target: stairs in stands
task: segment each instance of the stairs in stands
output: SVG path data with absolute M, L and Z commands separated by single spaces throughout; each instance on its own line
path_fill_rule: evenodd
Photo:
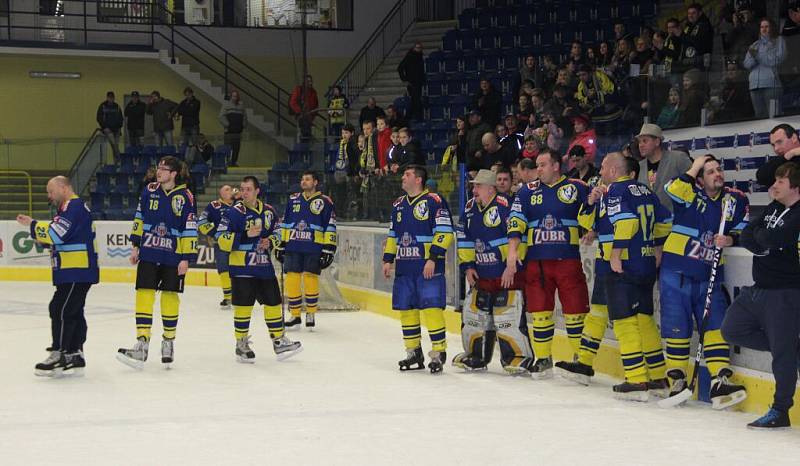
M 17 175 L 9 175 L 0 173 L 0 220 L 14 220 L 19 213 L 28 214 L 28 186 L 26 177 Z M 32 216 L 37 219 L 49 220 L 51 212 L 46 189 L 46 185 L 49 179 L 57 175 L 63 175 L 63 172 L 55 171 L 36 171 L 26 170 L 31 175 L 32 201 Z
M 435 22 L 416 22 L 406 33 L 401 41 L 387 57 L 360 94 L 350 105 L 351 110 L 348 114 L 348 119 L 353 126 L 358 126 L 359 110 L 366 105 L 369 97 L 375 97 L 378 106 L 384 108 L 393 103 L 396 98 L 404 95 L 406 90 L 397 72 L 397 67 L 411 47 L 418 41 L 422 43 L 425 56 L 434 51 L 442 49 L 442 39 L 445 32 L 457 26 L 457 21 L 439 21 Z
M 199 215 L 211 201 L 218 199 L 218 194 L 219 188 L 226 184 L 238 188 L 243 177 L 248 175 L 252 175 L 257 177 L 263 186 L 267 178 L 268 167 L 229 167 L 226 173 L 213 174 L 206 185 L 205 192 L 197 195 L 196 205 L 198 214 Z

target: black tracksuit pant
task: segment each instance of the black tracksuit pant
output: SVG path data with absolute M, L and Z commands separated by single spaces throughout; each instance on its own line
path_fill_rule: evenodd
M 87 334 L 87 326 L 84 314 L 85 299 L 92 284 L 88 283 L 67 283 L 56 285 L 55 293 L 49 305 L 49 311 L 51 320 L 52 342 L 52 350 L 60 350 L 70 354 L 82 350 Z
M 773 408 L 786 412 L 792 407 L 796 383 L 798 376 L 798 355 L 800 327 L 800 289 L 768 289 L 753 287 L 744 287 L 727 310 L 721 329 L 723 338 L 731 344 L 759 351 L 769 351 L 772 355 L 772 369 L 775 380 L 775 390 Z

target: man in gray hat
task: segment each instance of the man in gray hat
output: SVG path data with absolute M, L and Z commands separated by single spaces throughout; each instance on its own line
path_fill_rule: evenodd
M 471 288 L 466 297 L 462 312 L 462 340 L 465 350 L 454 358 L 453 365 L 468 371 L 485 370 L 492 358 L 495 340 L 499 340 L 502 366 L 510 375 L 528 375 L 533 361 L 533 354 L 526 330 L 520 279 L 516 279 L 509 287 L 502 286 L 501 281 L 508 252 L 506 223 L 511 211 L 511 204 L 506 197 L 497 194 L 497 175 L 491 170 L 481 169 L 472 181 L 474 197 L 467 201 L 457 229 L 457 242 L 460 267 L 464 273 Z
M 667 151 L 662 148 L 663 136 L 661 128 L 657 125 L 648 123 L 643 125 L 637 137 L 640 153 L 643 158 L 640 162 L 640 168 L 638 181 L 648 186 L 657 196 L 662 205 L 672 211 L 672 203 L 664 187 L 667 182 L 679 176 L 687 171 L 691 165 L 691 160 L 686 154 L 675 151 Z

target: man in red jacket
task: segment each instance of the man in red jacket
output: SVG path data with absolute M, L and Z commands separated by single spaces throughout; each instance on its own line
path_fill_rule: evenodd
M 289 106 L 292 114 L 296 116 L 302 139 L 311 139 L 311 130 L 316 113 L 315 109 L 319 108 L 319 103 L 317 93 L 313 86 L 313 80 L 311 75 L 306 75 L 304 83 L 296 86 L 291 95 L 289 102 Z

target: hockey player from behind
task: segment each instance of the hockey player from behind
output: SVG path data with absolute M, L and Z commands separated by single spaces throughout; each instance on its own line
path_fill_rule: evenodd
M 712 376 L 710 395 L 713 409 L 721 409 L 739 403 L 747 397 L 744 387 L 728 382 L 731 376 L 729 346 L 722 337 L 720 327 L 730 300 L 727 291 L 722 284 L 724 279 L 722 261 L 718 266 L 714 287 L 711 294 L 711 307 L 704 322 L 703 315 L 715 246 L 721 248 L 733 246 L 748 220 L 749 201 L 741 191 L 724 187 L 724 171 L 719 161 L 712 155 L 705 155 L 697 158 L 687 172 L 667 183 L 665 189 L 672 201 L 674 214 L 672 230 L 665 243 L 659 279 L 661 332 L 666 344 L 667 375 L 671 381 L 670 397 L 676 395 L 685 389 L 691 337 L 694 325 L 703 332 L 703 357 Z M 717 235 L 724 210 L 726 215 L 723 235 Z
M 460 265 L 471 288 L 466 297 L 462 312 L 462 339 L 465 351 L 454 358 L 453 364 L 466 370 L 484 370 L 491 360 L 496 339 L 500 347 L 502 365 L 507 372 L 513 375 L 528 375 L 533 358 L 524 318 L 523 300 L 519 282 L 514 284 L 508 289 L 501 286 L 501 277 L 505 267 L 505 259 L 508 253 L 507 221 L 511 207 L 507 198 L 496 192 L 496 174 L 490 170 L 480 170 L 472 181 L 474 198 L 467 201 L 457 231 L 457 244 Z
M 582 219 L 586 224 L 595 223 L 601 243 L 603 258 L 609 262 L 610 272 L 604 276 L 608 312 L 619 344 L 626 382 L 613 386 L 618 398 L 647 402 L 650 390 L 667 391 L 668 386 L 660 337 L 653 316 L 654 310 L 653 291 L 662 244 L 669 231 L 671 216 L 648 187 L 630 178 L 630 168 L 621 153 L 611 153 L 604 158 L 601 167 L 601 176 L 606 187 L 594 187 L 581 211 L 597 218 Z M 599 208 L 594 208 L 594 203 L 599 203 Z M 611 239 L 610 244 L 602 240 Z
M 392 295 L 392 308 L 400 313 L 403 337 L 408 357 L 398 362 L 401 371 L 424 369 L 424 358 L 421 346 L 421 313 L 425 319 L 433 349 L 429 354 L 431 361 L 428 366 L 432 374 L 441 372 L 446 360 L 446 332 L 444 316 L 446 301 L 445 257 L 447 249 L 453 240 L 452 220 L 446 201 L 436 194 L 424 188 L 427 178 L 427 172 L 422 166 L 410 165 L 402 172 L 401 185 L 406 194 L 394 201 L 389 233 L 383 254 L 383 275 L 388 280 L 391 276 L 392 263 L 396 264 Z
M 309 171 L 302 174 L 300 185 L 302 192 L 290 195 L 280 229 L 280 241 L 276 248 L 275 257 L 281 263 L 286 274 L 285 293 L 292 319 L 285 323 L 288 328 L 301 323 L 301 310 L 305 299 L 306 327 L 311 328 L 315 327 L 315 314 L 318 308 L 319 292 L 319 276 L 323 270 L 332 264 L 337 247 L 336 216 L 332 200 L 318 191 L 319 178 L 316 173 Z
M 273 344 L 273 348 L 279 360 L 287 359 L 302 350 L 301 343 L 290 341 L 284 334 L 284 326 L 281 293 L 270 258 L 270 250 L 274 236 L 278 217 L 273 207 L 259 200 L 260 186 L 256 176 L 246 176 L 241 183 L 240 190 L 243 199 L 234 204 L 223 216 L 217 232 L 217 239 L 220 249 L 228 253 L 232 288 L 232 301 L 234 312 L 234 329 L 236 341 L 235 353 L 239 362 L 250 363 L 254 362 L 255 354 L 250 347 L 249 331 L 252 309 L 256 301 L 263 305 L 265 321 Z
M 520 189 L 514 201 L 508 221 L 509 247 L 505 270 L 502 277 L 502 285 L 507 288 L 513 284 L 517 272 L 518 246 L 523 240 L 527 245 L 527 252 L 524 258 L 525 276 L 524 290 L 528 315 L 528 329 L 536 360 L 531 369 L 532 376 L 537 379 L 552 378 L 552 345 L 555 329 L 554 315 L 556 290 L 562 305 L 568 339 L 574 351 L 578 350 L 584 319 L 589 310 L 588 290 L 580 259 L 578 214 L 579 208 L 588 195 L 589 185 L 579 180 L 569 179 L 561 174 L 560 157 L 549 149 L 538 154 L 536 162 L 539 179 Z
M 168 368 L 172 364 L 174 356 L 174 343 L 179 313 L 179 293 L 183 293 L 184 281 L 190 262 L 196 261 L 197 251 L 197 233 L 195 199 L 180 176 L 183 162 L 172 156 L 165 156 L 158 162 L 156 174 L 157 181 L 149 184 L 143 189 L 135 216 L 133 228 L 130 238 L 133 245 L 130 261 L 137 266 L 135 315 L 138 340 L 132 349 L 119 348 L 117 357 L 122 363 L 141 370 L 148 354 L 156 290 L 161 292 L 160 308 L 163 330 L 163 338 L 161 346 L 162 363 Z
M 95 244 L 95 233 L 89 209 L 74 192 L 69 179 L 63 176 L 56 176 L 47 183 L 48 197 L 57 210 L 52 221 L 37 221 L 26 215 L 17 215 L 17 221 L 30 229 L 31 236 L 40 244 L 50 248 L 52 271 L 52 283 L 57 288 L 49 305 L 52 338 L 49 357 L 35 366 L 35 375 L 43 376 L 81 375 L 86 364 L 82 350 L 87 334 L 84 306 L 87 294 L 92 284 L 98 283 L 99 274 Z
M 219 198 L 209 203 L 198 219 L 198 230 L 207 237 L 210 244 L 213 244 L 216 269 L 218 273 L 223 294 L 223 299 L 220 303 L 221 310 L 229 310 L 231 306 L 231 280 L 229 272 L 228 259 L 228 253 L 221 250 L 215 240 L 217 229 L 224 214 L 234 203 L 232 186 L 226 184 L 219 188 Z

